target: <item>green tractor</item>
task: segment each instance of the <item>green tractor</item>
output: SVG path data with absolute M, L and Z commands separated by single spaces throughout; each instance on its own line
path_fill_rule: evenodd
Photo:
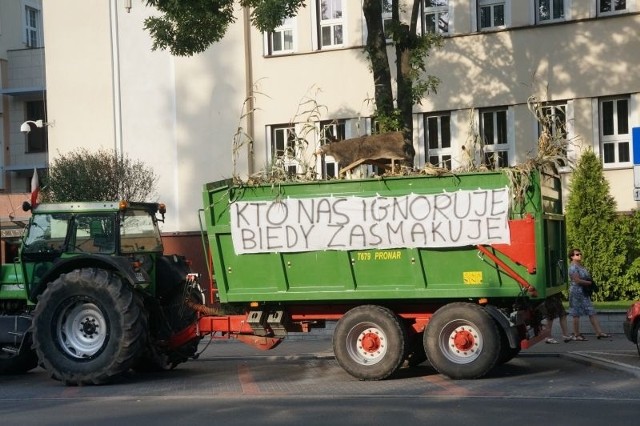
M 171 336 L 187 328 L 197 320 L 197 309 L 204 301 L 197 274 L 190 273 L 189 262 L 182 256 L 164 254 L 158 222 L 164 220 L 165 206 L 157 203 L 99 202 L 40 204 L 33 208 L 27 203 L 22 207 L 32 211 L 32 217 L 24 234 L 19 254 L 13 264 L 3 264 L 0 285 L 0 373 L 11 374 L 29 371 L 40 364 L 56 379 L 70 385 L 99 384 L 110 382 L 129 370 L 149 370 L 170 369 L 194 356 L 200 339 L 194 336 L 177 347 L 167 344 Z

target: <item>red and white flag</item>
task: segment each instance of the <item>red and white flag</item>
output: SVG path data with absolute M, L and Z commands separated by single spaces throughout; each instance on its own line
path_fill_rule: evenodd
M 34 173 L 32 177 L 31 184 L 31 206 L 34 207 L 36 206 L 38 196 L 40 189 L 38 174 L 36 168 L 34 168 Z

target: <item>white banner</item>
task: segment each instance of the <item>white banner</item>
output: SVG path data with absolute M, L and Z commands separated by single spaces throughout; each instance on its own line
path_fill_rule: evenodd
M 236 254 L 271 252 L 299 252 L 321 250 L 352 250 L 427 247 L 454 247 L 483 244 L 510 244 L 510 235 L 508 226 L 509 188 L 505 187 L 497 189 L 460 190 L 455 192 L 424 195 L 413 194 L 397 197 L 327 197 L 265 201 L 233 202 L 230 207 L 232 240 Z

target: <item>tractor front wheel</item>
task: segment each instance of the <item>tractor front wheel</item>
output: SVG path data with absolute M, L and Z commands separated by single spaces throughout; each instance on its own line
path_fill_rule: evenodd
M 33 340 L 40 361 L 53 378 L 70 385 L 99 384 L 108 383 L 130 369 L 144 347 L 147 333 L 146 317 L 139 297 L 116 275 L 109 271 L 92 268 L 87 268 L 64 274 L 50 284 L 40 297 L 34 313 Z

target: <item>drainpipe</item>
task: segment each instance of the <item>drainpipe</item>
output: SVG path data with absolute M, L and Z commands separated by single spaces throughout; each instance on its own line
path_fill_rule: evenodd
M 114 124 L 114 150 L 117 156 L 121 157 L 124 155 L 122 135 L 122 110 L 121 99 L 120 76 L 119 53 L 119 36 L 118 27 L 117 0 L 111 0 L 109 5 L 110 25 L 111 50 L 112 82 L 113 108 Z
M 254 127 L 254 103 L 253 80 L 252 58 L 251 41 L 251 32 L 250 9 L 247 5 L 243 9 L 244 41 L 245 65 L 245 96 L 247 109 L 246 122 L 246 132 L 251 141 L 251 145 L 247 147 L 247 161 L 248 175 L 254 174 L 254 157 L 253 153 Z

